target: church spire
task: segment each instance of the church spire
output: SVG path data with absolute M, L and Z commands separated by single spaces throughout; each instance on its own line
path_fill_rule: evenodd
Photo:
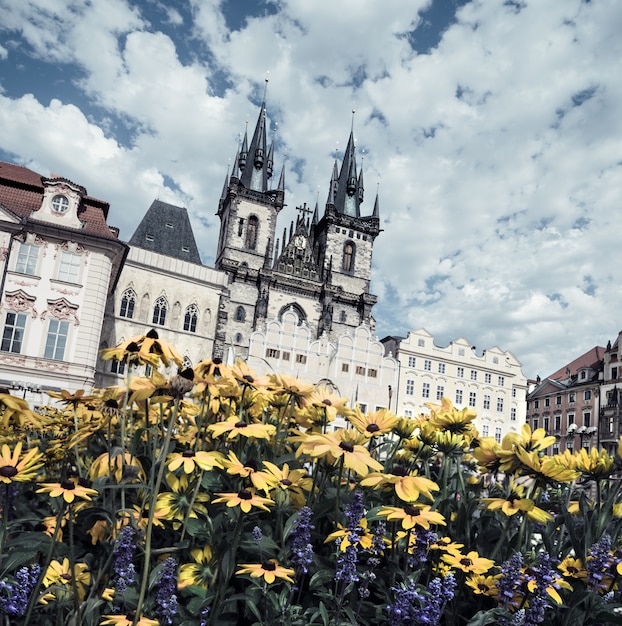
M 266 107 L 265 96 L 266 90 L 264 87 L 264 98 L 262 102 L 258 119 L 246 157 L 245 166 L 239 181 L 247 188 L 260 192 L 267 192 L 267 183 L 270 176 L 272 167 L 269 163 L 269 156 L 266 149 L 267 144 L 266 133 Z M 268 80 L 266 77 L 266 87 Z

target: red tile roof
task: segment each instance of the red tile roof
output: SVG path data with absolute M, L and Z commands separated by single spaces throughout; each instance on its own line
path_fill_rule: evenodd
M 25 167 L 0 161 L 0 204 L 19 217 L 30 217 L 31 213 L 39 209 L 42 201 L 44 188 L 41 175 Z M 78 215 L 85 225 L 80 231 L 93 235 L 110 239 L 118 239 L 118 231 L 110 227 L 106 222 L 109 209 L 109 203 L 85 195 L 78 210 Z M 68 230 L 78 230 L 69 227 Z
M 561 368 L 554 373 L 548 376 L 549 379 L 564 380 L 577 374 L 578 370 L 583 368 L 590 367 L 596 370 L 598 369 L 599 363 L 603 358 L 605 348 L 601 346 L 595 346 L 587 352 Z

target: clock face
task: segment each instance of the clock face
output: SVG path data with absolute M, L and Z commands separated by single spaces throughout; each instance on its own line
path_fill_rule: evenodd
M 294 242 L 296 248 L 303 249 L 306 247 L 306 239 L 303 235 L 299 235 L 295 237 Z

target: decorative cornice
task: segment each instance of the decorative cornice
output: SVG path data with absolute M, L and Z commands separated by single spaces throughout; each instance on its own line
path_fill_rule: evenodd
M 41 319 L 45 319 L 49 313 L 53 317 L 59 320 L 63 320 L 74 319 L 74 326 L 79 326 L 80 322 L 76 313 L 79 306 L 69 303 L 64 297 L 56 300 L 48 300 L 48 309 L 41 314 Z

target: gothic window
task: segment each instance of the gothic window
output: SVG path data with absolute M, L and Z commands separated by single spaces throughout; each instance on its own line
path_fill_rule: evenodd
M 55 319 L 51 319 L 49 325 L 45 348 L 44 357 L 48 359 L 63 360 L 65 351 L 69 328 L 69 322 Z
M 123 293 L 121 299 L 120 316 L 130 319 L 134 318 L 134 309 L 136 301 L 136 296 L 135 292 L 131 289 L 126 289 Z
M 245 320 L 245 316 L 246 316 L 244 308 L 242 306 L 238 306 L 235 313 L 235 321 L 242 322 L 246 321 Z
M 5 322 L 2 338 L 1 349 L 7 352 L 20 353 L 24 336 L 26 321 L 26 315 L 21 313 L 7 312 Z
M 344 246 L 342 267 L 343 271 L 349 273 L 353 273 L 354 269 L 355 251 L 355 245 L 351 242 L 347 242 Z
M 122 361 L 119 361 L 115 359 L 111 359 L 111 372 L 116 374 L 123 375 L 125 371 L 126 363 Z
M 189 306 L 186 310 L 184 320 L 183 328 L 185 331 L 196 332 L 197 323 L 198 319 L 198 310 L 197 306 L 193 304 Z
M 167 302 L 165 297 L 161 296 L 156 301 L 154 306 L 152 322 L 154 324 L 161 325 L 165 325 L 167 312 Z
M 258 218 L 255 216 L 251 216 L 248 220 L 246 235 L 246 248 L 253 250 L 256 250 L 258 227 Z

